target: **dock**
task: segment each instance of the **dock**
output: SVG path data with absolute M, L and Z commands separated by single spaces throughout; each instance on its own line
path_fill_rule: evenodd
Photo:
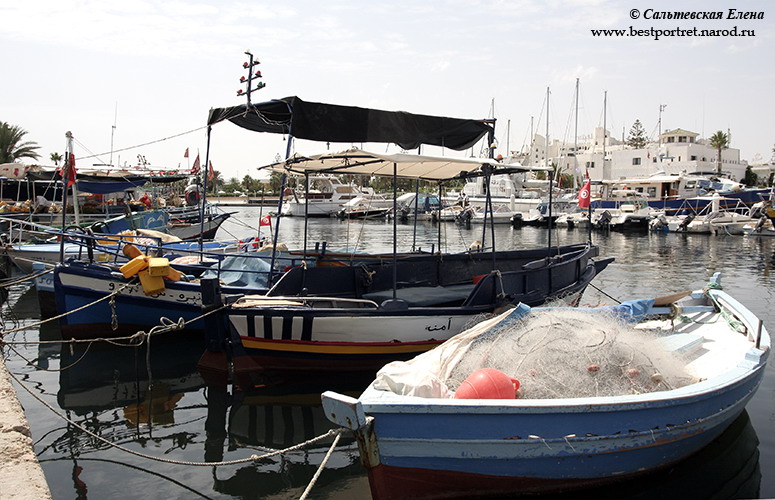
M 277 208 L 279 197 L 277 196 L 267 196 L 262 199 L 261 197 L 243 197 L 221 196 L 208 196 L 207 201 L 212 204 L 217 206 L 238 207 L 243 206 L 258 207 L 262 206 L 266 207 Z
M 0 497 L 4 500 L 44 500 L 52 498 L 48 484 L 34 451 L 30 427 L 12 384 L 5 364 L 5 360 L 0 353 Z

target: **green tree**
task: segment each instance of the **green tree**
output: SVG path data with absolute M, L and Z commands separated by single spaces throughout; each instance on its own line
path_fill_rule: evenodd
M 235 177 L 231 177 L 223 186 L 223 190 L 228 194 L 232 194 L 240 189 L 241 185 L 240 181 Z
M 260 182 L 256 179 L 253 178 L 249 175 L 245 175 L 242 181 L 242 185 L 243 191 L 249 194 L 258 191 L 260 188 Z
M 29 158 L 37 160 L 40 155 L 34 151 L 40 148 L 35 142 L 30 141 L 26 142 L 22 142 L 23 137 L 28 133 L 26 131 L 17 126 L 13 126 L 5 122 L 0 122 L 0 163 L 10 163 L 22 158 Z
M 710 137 L 709 141 L 709 145 L 717 150 L 717 174 L 721 174 L 722 168 L 722 150 L 729 148 L 729 136 L 721 131 L 718 131 Z
M 646 134 L 644 129 L 640 121 L 636 119 L 636 120 L 630 130 L 629 135 L 626 141 L 627 145 L 635 149 L 644 149 L 647 143 Z
M 54 152 L 50 154 L 50 158 L 53 163 L 57 166 L 58 166 L 60 161 L 62 161 L 62 156 L 58 153 Z
M 272 172 L 270 176 L 269 186 L 271 192 L 275 194 L 279 194 L 281 186 L 282 174 L 278 172 Z
M 218 186 L 223 184 L 222 175 L 220 171 L 213 169 L 213 173 L 212 178 L 208 179 L 208 187 L 211 193 L 216 194 L 218 191 Z

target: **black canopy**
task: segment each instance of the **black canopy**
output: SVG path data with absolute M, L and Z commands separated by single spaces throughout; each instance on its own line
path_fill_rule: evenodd
M 456 150 L 464 150 L 472 146 L 486 134 L 493 131 L 491 124 L 485 121 L 413 114 L 401 111 L 389 111 L 302 101 L 299 97 L 294 96 L 257 104 L 211 109 L 208 121 L 209 125 L 228 120 L 243 128 L 259 132 L 280 133 L 289 134 L 296 138 L 327 142 L 357 143 L 364 142 L 395 143 L 405 149 L 415 149 L 421 144 L 440 146 Z

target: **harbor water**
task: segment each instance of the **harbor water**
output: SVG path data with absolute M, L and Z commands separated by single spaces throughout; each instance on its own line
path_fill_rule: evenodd
M 310 483 L 333 441 L 330 437 L 289 452 L 255 461 L 199 466 L 204 462 L 232 462 L 306 442 L 333 429 L 320 408 L 320 392 L 331 389 L 356 395 L 370 382 L 371 375 L 320 378 L 314 374 L 292 380 L 267 376 L 265 383 L 252 388 L 207 386 L 195 366 L 203 350 L 203 339 L 176 333 L 141 347 L 96 343 L 89 346 L 34 342 L 60 338 L 56 322 L 19 330 L 4 339 L 19 342 L 3 348 L 9 370 L 19 382 L 13 382 L 30 424 L 35 450 L 55 499 L 109 498 L 136 499 L 156 498 L 273 499 L 298 498 Z M 584 305 L 610 304 L 634 298 L 655 297 L 702 288 L 714 273 L 721 272 L 723 288 L 762 318 L 770 333 L 775 331 L 775 238 L 690 234 L 635 234 L 594 232 L 591 237 L 603 256 L 617 259 L 591 284 L 581 300 Z M 586 493 L 589 497 L 618 498 L 775 498 L 775 370 L 771 356 L 763 383 L 743 414 L 718 440 L 693 457 L 652 475 Z M 335 219 L 309 219 L 306 246 L 356 252 L 392 252 L 393 224 L 385 220 L 343 221 Z M 307 498 L 328 499 L 369 498 L 368 480 L 351 437 L 345 434 Z M 476 241 L 491 242 L 490 228 L 411 222 L 397 224 L 397 251 L 424 250 L 462 251 Z M 34 324 L 40 317 L 36 293 L 30 283 L 14 285 L 1 311 L 5 330 Z M 497 249 L 521 249 L 548 245 L 549 233 L 545 228 L 496 226 L 495 238 Z M 267 210 L 248 206 L 228 209 L 236 213 L 219 229 L 218 238 L 255 236 L 259 218 Z M 304 246 L 304 219 L 281 218 L 279 241 L 294 249 Z M 553 246 L 581 242 L 589 237 L 584 230 L 556 229 L 550 233 Z

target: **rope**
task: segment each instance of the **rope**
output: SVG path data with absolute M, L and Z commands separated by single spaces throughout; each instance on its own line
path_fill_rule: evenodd
M 738 320 L 723 307 L 721 305 L 711 294 L 707 293 L 709 289 L 722 290 L 722 286 L 718 283 L 712 282 L 706 285 L 704 289 L 706 295 L 713 303 L 730 328 L 739 333 L 746 333 L 746 328 L 743 322 Z
M 144 341 L 152 336 L 171 331 L 182 330 L 189 324 L 204 318 L 221 310 L 228 306 L 223 305 L 187 321 L 180 317 L 176 322 L 166 317 L 160 317 L 161 324 L 153 327 L 147 332 L 142 330 L 128 336 L 120 337 L 105 338 L 58 340 L 40 341 L 7 341 L 0 339 L 0 345 L 38 345 L 42 344 L 85 343 L 90 343 L 100 341 L 123 347 L 132 347 L 142 345 Z M 0 332 L 0 336 L 6 333 L 13 333 L 33 327 L 42 322 L 29 325 L 12 330 Z M 100 301 L 105 300 L 107 296 L 97 300 Z M 93 303 L 82 307 L 86 307 L 95 304 Z M 112 293 L 120 292 L 123 288 Z M 128 341 L 128 344 L 119 341 Z M 69 312 L 74 312 L 78 309 L 71 311 Z
M 35 364 L 20 353 L 17 349 L 10 345 L 8 347 L 29 365 L 36 369 L 40 371 L 55 372 L 62 372 L 73 367 L 83 360 L 90 349 L 93 343 L 94 342 L 90 342 L 85 350 L 78 360 L 63 368 L 55 369 L 51 369 L 43 368 Z
M 228 461 L 212 462 L 203 462 L 181 461 L 150 455 L 133 450 L 112 442 L 89 430 L 61 413 L 23 384 L 16 375 L 9 371 L 9 375 L 30 395 L 60 418 L 72 425 L 91 437 L 109 446 L 136 456 L 154 461 L 176 465 L 182 465 L 206 467 L 234 465 L 251 462 L 255 462 L 301 449 L 331 436 L 336 436 L 335 443 L 338 442 L 338 437 L 346 431 L 342 428 L 332 429 L 325 433 L 301 443 L 282 449 L 269 452 L 262 455 L 251 455 L 250 457 Z
M 24 330 L 45 324 L 52 321 L 60 319 L 67 316 L 72 313 L 77 312 L 97 304 L 97 303 L 108 300 L 121 292 L 125 289 L 134 284 L 135 278 L 133 277 L 130 281 L 111 293 L 92 302 L 70 311 L 27 325 L 10 330 L 4 330 L 0 331 L 0 337 L 2 337 L 9 333 L 15 333 L 19 331 Z
M 306 499 L 312 488 L 313 488 L 326 465 L 329 459 L 337 445 L 341 437 L 342 433 L 336 435 L 335 439 L 325 456 L 313 477 L 307 487 L 301 495 L 299 500 L 306 500 Z
M 55 269 L 52 266 L 50 269 L 37 273 L 26 276 L 13 281 L 6 281 L 0 282 L 0 288 L 3 288 L 12 286 L 26 282 L 32 280 L 49 273 Z
M 618 304 L 621 304 L 621 301 L 611 296 L 600 289 L 590 282 L 588 285 L 594 289 L 605 296 L 614 301 Z

